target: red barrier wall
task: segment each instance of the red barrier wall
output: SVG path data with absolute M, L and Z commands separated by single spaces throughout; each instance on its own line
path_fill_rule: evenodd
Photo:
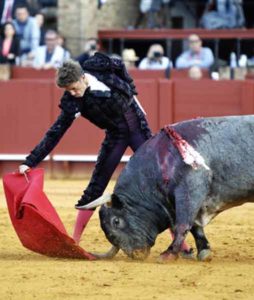
M 52 83 L 47 81 L 37 81 L 31 82 L 31 80 L 24 80 L 20 81 L 13 80 L 6 82 L 0 82 L 0 132 L 1 134 L 0 153 L 28 153 L 39 140 L 51 122 L 52 90 Z
M 176 80 L 174 83 L 174 121 L 186 120 L 194 117 L 198 117 L 232 115 L 241 114 L 242 90 L 244 83 L 239 81 L 218 81 L 206 80 L 201 83 L 197 81 L 183 80 Z
M 54 79 L 56 71 L 55 69 L 43 70 L 38 70 L 33 68 L 25 67 L 21 67 L 13 66 L 11 72 L 11 78 L 14 79 Z
M 254 114 L 254 81 L 214 81 L 210 80 L 194 81 L 182 79 L 177 80 L 155 79 L 139 79 L 135 80 L 136 86 L 139 93 L 138 98 L 147 113 L 147 117 L 153 132 L 157 132 L 163 125 L 183 120 L 198 117 L 246 114 Z M 62 91 L 56 87 L 53 80 L 23 80 L 19 79 L 6 82 L 0 82 L 0 133 L 1 137 L 0 150 L 0 154 L 26 154 L 37 144 L 43 135 L 56 118 L 59 112 L 58 106 Z M 104 133 L 86 120 L 79 118 L 74 123 L 56 148 L 53 154 L 67 154 L 96 155 L 103 139 Z M 130 150 L 127 154 L 131 154 Z
M 166 76 L 166 71 L 164 70 L 145 70 L 133 69 L 129 69 L 128 71 L 133 79 L 136 81 L 138 79 L 154 79 L 165 78 Z
M 180 79 L 172 81 L 160 80 L 159 89 L 159 111 L 160 109 L 159 123 L 161 127 L 168 123 L 172 123 L 188 119 L 200 117 L 231 115 L 252 114 L 254 113 L 254 81 L 216 81 L 205 79 L 201 81 Z

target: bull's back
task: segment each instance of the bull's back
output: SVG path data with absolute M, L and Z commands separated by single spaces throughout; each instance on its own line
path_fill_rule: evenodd
M 204 118 L 196 119 L 178 123 L 173 126 L 176 131 L 189 143 L 197 150 L 201 152 L 207 160 L 219 159 L 220 157 L 224 160 L 237 163 L 246 161 L 247 160 L 253 161 L 254 157 L 253 153 L 254 141 L 254 116 L 250 115 L 251 116 L 234 116 L 224 117 Z
M 238 116 L 215 118 L 208 118 L 192 120 L 176 124 L 174 128 L 185 139 L 204 157 L 206 164 L 210 167 L 212 175 L 212 193 L 220 199 L 230 200 L 245 199 L 244 201 L 253 201 L 254 191 L 254 116 Z

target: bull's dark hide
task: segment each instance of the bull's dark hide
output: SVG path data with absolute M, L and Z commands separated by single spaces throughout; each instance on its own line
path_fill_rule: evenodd
M 100 211 L 101 226 L 110 242 L 124 251 L 133 258 L 136 250 L 146 251 L 154 245 L 157 235 L 169 227 L 174 231 L 175 237 L 168 249 L 163 253 L 163 257 L 176 256 L 187 233 L 191 231 L 195 239 L 198 253 L 198 258 L 203 260 L 210 256 L 210 248 L 202 228 L 209 223 L 211 219 L 224 210 L 244 203 L 253 201 L 254 189 L 254 116 L 234 116 L 230 117 L 196 119 L 175 124 L 171 126 L 175 132 L 197 151 L 199 155 L 203 158 L 207 168 L 201 165 L 195 168 L 185 163 L 181 154 L 173 141 L 163 129 L 141 146 L 128 163 L 117 181 L 112 198 L 112 203 L 110 207 L 104 205 Z

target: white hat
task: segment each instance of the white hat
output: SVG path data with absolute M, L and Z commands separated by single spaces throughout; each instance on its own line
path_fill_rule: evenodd
M 137 57 L 134 49 L 124 49 L 122 53 L 122 54 L 123 61 L 136 61 L 140 58 L 138 57 Z

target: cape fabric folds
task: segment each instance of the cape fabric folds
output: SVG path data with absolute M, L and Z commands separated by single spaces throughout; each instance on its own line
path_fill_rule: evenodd
M 23 246 L 35 252 L 45 255 L 54 257 L 86 259 L 90 260 L 95 259 L 93 255 L 90 254 L 80 247 L 75 242 L 68 234 L 63 224 L 54 208 L 43 191 L 43 182 L 44 174 L 42 169 L 33 169 L 28 174 L 28 183 L 24 175 L 16 173 L 8 174 L 3 177 L 3 181 L 5 194 L 10 217 L 15 230 Z

